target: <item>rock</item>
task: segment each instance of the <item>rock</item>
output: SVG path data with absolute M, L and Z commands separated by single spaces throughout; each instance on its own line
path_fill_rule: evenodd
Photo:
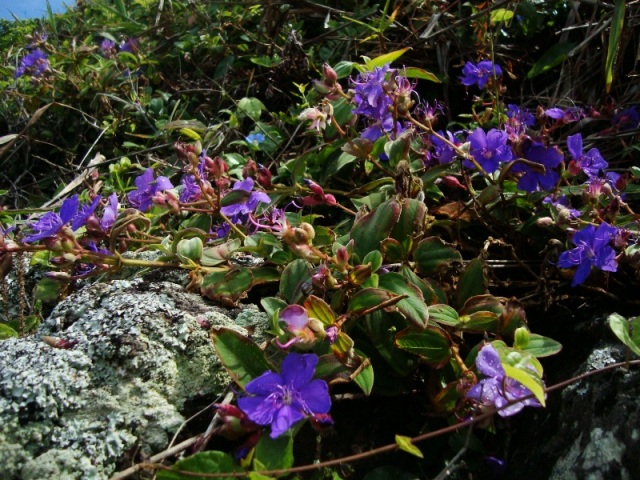
M 621 368 L 588 377 L 563 389 L 560 393 L 554 393 L 549 396 L 546 409 L 539 409 L 515 419 L 517 431 L 511 440 L 514 450 L 510 456 L 509 478 L 570 480 L 631 479 L 640 478 L 640 460 L 637 455 L 640 448 L 640 371 L 637 366 L 627 370 Z M 570 371 L 555 379 L 553 383 L 613 364 L 625 361 L 626 349 L 612 334 L 604 314 L 569 330 L 571 340 L 563 340 L 563 344 L 572 347 L 568 342 L 573 342 L 573 350 L 560 361 Z
M 120 461 L 135 450 L 146 456 L 166 448 L 172 434 L 186 420 L 180 412 L 187 400 L 205 395 L 213 397 L 224 392 L 230 381 L 215 354 L 205 325 L 224 326 L 247 333 L 234 319 L 241 311 L 227 311 L 210 305 L 200 296 L 186 292 L 181 286 L 169 282 L 150 283 L 139 280 L 120 280 L 88 286 L 59 303 L 34 336 L 0 342 L 0 479 L 105 479 L 115 471 Z M 268 322 L 255 306 L 242 310 L 241 320 L 246 326 L 255 325 L 254 337 L 260 338 Z M 67 348 L 54 348 L 42 340 L 42 336 L 50 336 L 64 341 Z

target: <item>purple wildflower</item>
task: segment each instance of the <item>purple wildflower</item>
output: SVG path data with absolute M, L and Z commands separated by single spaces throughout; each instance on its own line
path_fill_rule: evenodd
M 535 123 L 535 118 L 528 109 L 519 106 L 514 104 L 509 104 L 507 107 L 507 117 L 515 122 L 520 125 L 523 125 L 527 127 L 532 127 Z
M 543 204 L 547 204 L 555 207 L 558 212 L 567 212 L 569 219 L 574 219 L 581 216 L 581 212 L 571 207 L 571 205 L 568 199 L 565 195 L 561 195 L 557 200 L 549 196 L 545 197 L 543 200 Z
M 507 145 L 508 135 L 504 132 L 493 128 L 489 132 L 485 133 L 483 129 L 479 127 L 466 138 L 470 143 L 470 152 L 473 157 L 482 167 L 487 173 L 491 173 L 497 170 L 500 162 L 510 161 L 513 157 L 511 147 Z M 475 167 L 472 162 L 466 160 L 463 164 L 469 168 Z
M 78 212 L 79 204 L 78 195 L 74 195 L 62 202 L 60 213 L 52 212 L 48 212 L 44 215 L 36 222 L 28 225 L 35 233 L 24 238 L 24 243 L 31 243 L 42 239 L 51 237 L 57 234 Z
M 455 149 L 434 135 L 430 135 L 430 139 L 433 145 L 434 150 L 432 156 L 433 158 L 437 159 L 439 164 L 448 164 L 452 162 L 457 155 Z M 449 131 L 444 132 L 440 131 L 438 133 L 443 137 L 447 138 L 452 144 L 456 145 L 460 144 L 459 140 Z
M 540 164 L 540 167 L 536 168 L 523 163 L 514 164 L 511 170 L 514 173 L 523 172 L 524 174 L 518 182 L 517 187 L 521 190 L 529 192 L 533 192 L 539 190 L 552 190 L 559 179 L 559 174 L 554 169 L 562 163 L 563 159 L 563 155 L 561 151 L 555 147 L 546 147 L 542 142 L 530 142 L 524 147 L 523 154 L 524 158 L 532 162 Z
M 577 266 L 572 282 L 572 288 L 584 282 L 589 275 L 593 266 L 604 271 L 615 272 L 617 269 L 616 253 L 611 244 L 618 232 L 618 229 L 604 222 L 596 228 L 591 224 L 574 234 L 571 240 L 576 247 L 574 249 L 567 251 L 561 253 L 558 262 L 558 266 L 562 268 L 569 268 Z
M 138 40 L 134 38 L 129 38 L 129 39 L 120 43 L 119 48 L 121 52 L 135 53 L 138 49 Z
M 93 214 L 99 203 L 102 197 L 98 195 L 94 199 L 92 203 L 83 205 L 81 206 L 71 220 L 71 229 L 75 231 L 84 225 L 89 217 Z
M 100 43 L 100 49 L 104 55 L 110 55 L 113 51 L 115 47 L 115 42 L 106 38 L 104 38 Z
M 119 204 L 117 196 L 115 192 L 108 197 L 108 204 L 109 205 L 105 206 L 102 219 L 100 221 L 101 226 L 103 230 L 107 230 L 113 225 L 115 221 L 117 216 L 117 212 Z
M 463 75 L 460 79 L 461 83 L 466 86 L 476 85 L 480 89 L 484 88 L 491 78 L 499 76 L 503 74 L 501 67 L 492 63 L 491 61 L 485 60 L 480 62 L 476 65 L 471 62 L 467 62 L 464 66 L 462 70 Z
M 154 173 L 153 168 L 149 167 L 144 173 L 136 178 L 135 183 L 137 189 L 128 193 L 128 199 L 133 206 L 142 212 L 147 211 L 151 206 L 153 202 L 153 197 L 158 193 L 164 190 L 172 189 L 173 186 L 168 178 L 163 176 L 160 176 L 154 179 Z
M 231 191 L 241 191 L 246 193 L 244 201 L 239 201 L 223 207 L 221 208 L 221 212 L 228 217 L 252 213 L 257 207 L 259 203 L 270 203 L 271 201 L 269 197 L 266 193 L 258 191 L 252 191 L 254 186 L 254 180 L 249 176 L 245 181 L 236 181 Z
M 591 148 L 587 153 L 583 154 L 583 141 L 581 133 L 577 133 L 577 134 L 567 137 L 567 147 L 575 165 L 585 172 L 589 178 L 592 178 L 600 176 L 601 171 L 608 167 L 608 163 L 603 158 L 601 154 L 597 148 Z
M 393 97 L 387 92 L 390 88 L 389 83 L 385 79 L 390 65 L 386 65 L 380 68 L 376 67 L 374 71 L 361 73 L 354 82 L 355 88 L 354 102 L 356 106 L 352 113 L 363 115 L 369 120 L 369 126 L 361 133 L 361 138 L 374 141 L 386 133 L 396 135 L 404 131 L 404 127 L 394 119 L 390 109 L 393 103 Z M 403 91 L 402 95 L 409 95 L 407 88 L 408 82 L 400 81 L 405 77 L 396 77 L 396 83 Z
M 511 402 L 532 395 L 531 391 L 519 382 L 507 376 L 501 362 L 499 354 L 492 344 L 487 344 L 480 350 L 476 359 L 476 366 L 479 372 L 488 377 L 479 381 L 467 394 L 467 398 L 476 401 L 485 406 L 494 406 L 499 409 L 498 414 L 504 417 L 516 414 L 526 406 L 540 407 L 540 403 L 534 398 L 528 398 L 516 403 L 506 406 Z
M 202 192 L 198 183 L 195 176 L 191 174 L 188 174 L 183 176 L 181 180 L 182 188 L 179 198 L 181 202 L 185 203 L 192 202 L 198 200 L 202 196 Z
M 291 353 L 283 360 L 281 374 L 268 371 L 248 383 L 245 388 L 251 396 L 243 397 L 238 399 L 238 405 L 251 421 L 261 426 L 271 425 L 270 437 L 275 439 L 290 429 L 293 425 L 307 417 L 329 413 L 331 403 L 327 383 L 323 380 L 312 380 L 318 360 L 318 356 L 314 354 L 303 354 Z
M 19 68 L 16 71 L 14 75 L 16 79 L 25 74 L 29 74 L 33 77 L 38 77 L 45 73 L 45 71 L 49 69 L 49 63 L 47 54 L 39 48 L 32 51 L 21 59 Z
M 631 130 L 637 128 L 640 124 L 640 113 L 636 107 L 630 107 L 618 112 L 614 115 L 612 119 L 612 123 L 618 130 L 622 131 Z
M 574 122 L 579 120 L 584 116 L 584 112 L 581 108 L 577 107 L 571 107 L 564 109 L 557 107 L 552 107 L 554 108 L 547 109 L 543 111 L 543 115 L 550 118 L 555 120 L 560 123 L 565 124 Z

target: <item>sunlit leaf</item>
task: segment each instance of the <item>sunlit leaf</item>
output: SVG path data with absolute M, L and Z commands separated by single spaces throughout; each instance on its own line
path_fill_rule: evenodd
M 393 62 L 399 58 L 405 53 L 412 48 L 407 47 L 402 49 L 387 53 L 379 56 L 373 59 L 365 59 L 365 65 L 368 71 L 373 71 L 375 67 L 382 67 Z
M 220 451 L 208 451 L 197 453 L 177 462 L 169 470 L 158 470 L 156 473 L 158 479 L 165 480 L 184 480 L 188 479 L 199 480 L 203 480 L 207 477 L 193 475 L 199 473 L 207 474 L 218 473 L 240 473 L 245 472 L 230 455 Z M 220 476 L 220 480 L 231 480 L 238 477 Z M 189 472 L 189 475 L 182 475 L 180 471 Z
M 612 20 L 609 37 L 606 62 L 605 63 L 605 82 L 606 94 L 610 93 L 613 80 L 614 66 L 619 53 L 624 21 L 626 0 L 616 0 Z
M 430 326 L 422 330 L 416 330 L 411 328 L 403 330 L 396 335 L 395 340 L 396 347 L 419 356 L 421 360 L 437 368 L 441 367 L 447 364 L 451 358 L 452 352 L 451 348 L 452 344 L 451 338 L 445 331 L 438 327 Z
M 415 456 L 420 458 L 424 458 L 423 454 L 417 446 L 413 444 L 410 437 L 399 435 L 395 435 L 395 439 L 396 443 L 400 449 Z
M 257 344 L 250 339 L 238 332 L 227 328 L 212 329 L 211 336 L 215 350 L 221 362 L 231 377 L 243 390 L 247 383 L 263 374 L 266 370 L 272 370 L 273 366 L 267 360 L 264 353 Z

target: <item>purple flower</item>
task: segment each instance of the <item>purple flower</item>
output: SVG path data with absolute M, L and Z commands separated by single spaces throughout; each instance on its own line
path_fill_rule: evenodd
M 141 175 L 135 179 L 135 184 L 137 189 L 128 193 L 128 199 L 133 206 L 142 212 L 146 211 L 152 206 L 154 196 L 161 191 L 173 188 L 173 186 L 168 178 L 160 175 L 157 179 L 154 179 L 154 173 L 153 168 L 150 167 Z
M 584 116 L 583 110 L 578 107 L 571 107 L 564 109 L 558 107 L 554 107 L 549 109 L 544 110 L 543 115 L 550 118 L 562 123 L 571 123 L 577 121 Z
M 386 75 L 389 70 L 389 64 L 380 68 L 376 67 L 374 71 L 361 73 L 354 82 L 355 88 L 354 102 L 356 106 L 352 113 L 363 115 L 370 121 L 367 127 L 362 133 L 360 137 L 371 141 L 375 141 L 386 133 L 396 135 L 405 130 L 400 122 L 395 121 L 390 109 L 393 99 L 388 90 L 391 88 L 388 81 L 386 81 Z M 404 77 L 396 77 L 397 88 L 403 96 L 410 95 L 411 85 Z
M 491 61 L 485 60 L 480 62 L 476 65 L 471 62 L 467 62 L 464 66 L 462 70 L 463 75 L 460 79 L 463 85 L 468 86 L 477 85 L 479 89 L 483 89 L 492 77 L 499 76 L 503 74 L 501 67 L 492 63 Z
M 108 197 L 108 205 L 104 209 L 103 216 L 100 222 L 101 226 L 103 230 L 108 230 L 114 223 L 117 216 L 117 212 L 119 204 L 117 196 L 115 192 Z
M 434 152 L 433 150 L 432 158 L 436 158 L 439 164 L 450 164 L 456 157 L 456 151 L 449 145 L 433 134 L 429 138 L 433 146 Z M 447 138 L 453 145 L 459 145 L 460 141 L 449 131 L 444 132 L 440 131 L 438 133 L 443 137 Z
M 615 114 L 612 119 L 612 123 L 618 130 L 624 131 L 634 129 L 638 127 L 640 123 L 640 114 L 636 107 L 629 107 Z
M 509 104 L 507 107 L 507 117 L 512 120 L 519 125 L 523 125 L 527 127 L 532 127 L 535 123 L 535 118 L 528 109 L 519 106 L 514 104 Z
M 238 399 L 238 405 L 251 421 L 261 426 L 271 425 L 270 437 L 275 439 L 290 429 L 293 425 L 309 416 L 321 415 L 329 413 L 331 403 L 327 383 L 323 380 L 312 380 L 318 360 L 318 356 L 314 354 L 303 354 L 291 353 L 283 360 L 281 374 L 268 371 L 248 383 L 245 388 L 251 396 L 243 397 Z
M 245 200 L 236 202 L 221 208 L 221 213 L 229 217 L 239 215 L 252 213 L 257 207 L 259 203 L 270 203 L 271 201 L 269 197 L 266 193 L 258 191 L 252 191 L 254 186 L 254 180 L 249 176 L 245 181 L 236 181 L 231 191 L 241 191 L 248 194 L 244 196 Z
M 16 71 L 14 77 L 18 78 L 28 72 L 33 77 L 41 76 L 45 71 L 49 69 L 49 63 L 47 54 L 39 48 L 32 51 L 23 58 L 20 62 L 20 66 Z
M 600 176 L 601 171 L 608 167 L 608 163 L 603 158 L 597 148 L 592 148 L 585 154 L 583 154 L 583 141 L 581 133 L 577 133 L 577 134 L 567 137 L 567 147 L 576 165 L 584 171 L 590 179 L 592 178 Z
M 570 203 L 566 196 L 562 195 L 557 200 L 550 196 L 545 197 L 543 200 L 543 204 L 548 204 L 556 208 L 558 212 L 566 211 L 570 219 L 572 218 L 576 218 L 581 216 L 581 212 L 571 207 Z
M 519 382 L 507 376 L 501 362 L 499 354 L 492 344 L 487 344 L 480 350 L 476 359 L 476 366 L 479 372 L 488 377 L 479 381 L 467 394 L 467 398 L 476 401 L 485 406 L 494 406 L 499 409 L 498 414 L 504 417 L 516 414 L 526 406 L 540 407 L 540 403 L 533 397 L 505 406 L 510 402 L 532 395 L 531 391 Z
M 24 243 L 30 243 L 54 236 L 78 213 L 79 204 L 78 195 L 74 195 L 62 202 L 60 213 L 48 212 L 36 222 L 28 225 L 35 233 L 24 238 Z
M 195 176 L 191 174 L 188 174 L 183 176 L 181 180 L 182 188 L 179 198 L 181 202 L 186 203 L 198 200 L 202 196 L 202 192 L 198 183 Z
M 604 271 L 615 272 L 617 269 L 616 253 L 611 244 L 619 230 L 603 221 L 596 229 L 592 224 L 575 233 L 570 241 L 577 246 L 573 249 L 561 253 L 558 262 L 558 266 L 562 268 L 569 268 L 577 266 L 572 282 L 572 288 L 584 282 L 589 275 L 593 266 Z
M 110 55 L 115 47 L 115 42 L 106 38 L 104 38 L 100 43 L 100 49 L 104 55 Z
M 85 225 L 87 220 L 93 213 L 97 207 L 102 197 L 98 195 L 91 204 L 86 204 L 80 207 L 75 215 L 71 218 L 71 229 L 74 231 Z
M 119 46 L 120 51 L 125 52 L 132 53 L 132 54 L 136 52 L 138 48 L 138 40 L 134 38 L 129 38 L 128 40 L 124 41 L 121 42 Z
M 543 143 L 534 141 L 526 144 L 523 150 L 523 155 L 526 160 L 540 164 L 540 167 L 536 168 L 523 163 L 514 164 L 511 170 L 514 173 L 523 172 L 524 174 L 518 182 L 517 187 L 521 190 L 529 192 L 533 192 L 539 190 L 552 190 L 559 178 L 559 174 L 554 169 L 562 163 L 563 159 L 563 155 L 561 151 L 555 147 L 546 147 Z
M 507 145 L 508 135 L 504 132 L 493 128 L 489 132 L 485 133 L 482 128 L 478 128 L 469 135 L 467 139 L 470 143 L 470 152 L 473 157 L 482 167 L 487 173 L 491 173 L 498 169 L 499 163 L 512 160 L 512 154 L 511 147 Z M 469 168 L 475 167 L 472 162 L 466 160 L 463 164 Z

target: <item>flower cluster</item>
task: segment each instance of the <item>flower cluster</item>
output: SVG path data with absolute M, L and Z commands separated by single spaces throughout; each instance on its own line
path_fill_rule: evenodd
M 19 67 L 16 70 L 14 76 L 18 78 L 24 75 L 29 75 L 32 77 L 40 77 L 51 68 L 50 67 L 47 54 L 38 47 L 30 52 L 24 57 L 21 59 Z

